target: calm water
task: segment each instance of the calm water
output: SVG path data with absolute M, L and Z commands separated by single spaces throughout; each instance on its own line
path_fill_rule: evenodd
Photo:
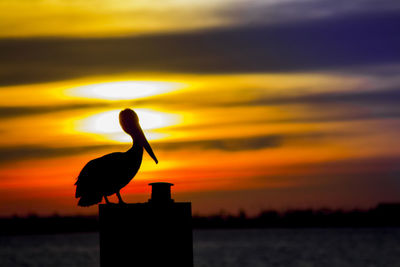
M 281 229 L 227 230 L 194 230 L 194 254 L 196 267 L 228 267 L 287 266 L 305 267 L 310 266 L 358 266 L 362 267 L 377 266 L 381 267 L 390 266 L 400 266 L 400 228 L 393 228 L 389 229 Z M 0 237 L 0 266 L 80 266 L 84 267 L 99 266 L 98 233 L 86 233 L 84 234 L 72 234 Z

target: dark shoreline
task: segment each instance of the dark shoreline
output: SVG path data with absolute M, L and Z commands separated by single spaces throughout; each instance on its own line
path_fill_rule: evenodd
M 290 210 L 283 212 L 279 212 L 272 210 L 262 212 L 258 215 L 253 217 L 248 217 L 245 213 L 240 211 L 238 215 L 226 214 L 219 214 L 208 216 L 193 215 L 192 224 L 194 229 L 240 229 L 263 228 L 364 228 L 387 227 L 400 227 L 400 204 L 396 203 L 389 203 L 387 204 L 380 204 L 375 208 L 367 210 L 353 210 L 349 211 L 322 209 L 318 210 Z M 99 224 L 97 215 L 85 216 L 62 216 L 56 215 L 45 217 L 40 217 L 36 215 L 30 215 L 25 217 L 20 217 L 16 216 L 0 218 L 0 235 L 18 235 L 41 234 L 69 233 L 90 232 L 97 232 L 99 228 Z

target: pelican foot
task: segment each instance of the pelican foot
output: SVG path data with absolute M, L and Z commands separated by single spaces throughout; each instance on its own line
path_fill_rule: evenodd
M 111 203 L 105 195 L 104 197 L 105 201 L 107 205 L 111 204 L 115 204 L 113 203 Z
M 116 193 L 116 194 L 118 198 L 119 202 L 118 204 L 121 205 L 126 205 L 128 204 L 123 201 L 119 191 Z

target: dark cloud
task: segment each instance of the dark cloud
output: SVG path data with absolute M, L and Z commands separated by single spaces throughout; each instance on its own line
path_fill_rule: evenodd
M 269 1 L 253 1 L 239 2 L 229 6 L 225 6 L 217 11 L 220 16 L 231 20 L 238 24 L 269 24 L 296 23 L 324 18 L 326 19 L 335 17 L 352 16 L 357 16 L 374 12 L 379 12 L 383 13 L 395 10 L 400 10 L 400 3 L 396 0 L 388 0 L 384 1 L 378 0 L 352 0 L 354 1 L 340 0 L 332 1 L 328 0 L 282 1 L 273 2 Z
M 71 147 L 58 147 L 36 146 L 18 146 L 0 147 L 0 163 L 6 163 L 12 161 L 24 160 L 29 159 L 36 159 L 56 157 L 63 156 L 74 155 L 83 153 L 93 151 L 110 148 L 115 148 L 118 146 L 102 145 L 95 146 L 91 146 Z
M 291 109 L 289 113 L 294 113 L 297 115 L 286 118 L 269 118 L 267 115 L 263 118 L 252 119 L 247 121 L 236 122 L 237 127 L 245 127 L 251 125 L 256 125 L 276 123 L 323 123 L 334 122 L 357 121 L 376 119 L 400 119 L 400 108 L 394 109 L 380 110 L 376 113 L 374 109 L 368 112 L 351 109 L 342 108 L 338 113 L 336 109 L 334 112 L 327 111 L 327 106 L 314 109 L 310 109 L 311 112 L 299 115 L 296 114 L 296 109 Z M 181 125 L 168 127 L 169 129 L 176 130 L 191 130 L 201 128 L 209 128 L 225 126 L 232 126 L 231 122 L 227 122 L 225 123 L 206 123 L 198 125 Z M 322 136 L 314 136 L 314 142 L 316 139 L 320 140 Z M 309 141 L 311 140 L 305 137 L 302 140 Z M 328 107 L 333 109 L 336 107 Z M 347 133 L 345 137 L 349 137 Z M 339 134 L 336 132 L 335 136 Z M 304 112 L 303 108 L 301 112 Z M 357 133 L 361 135 L 363 133 Z
M 231 151 L 260 149 L 268 147 L 274 147 L 280 145 L 282 137 L 277 135 L 275 136 L 262 136 L 243 138 L 235 138 L 219 139 L 205 140 L 174 142 L 159 142 L 152 145 L 155 149 L 168 150 L 191 149 L 195 148 L 200 149 L 211 149 Z M 95 145 L 93 146 L 65 147 L 31 146 L 18 146 L 0 147 L 0 163 L 29 159 L 35 159 L 56 157 L 80 154 L 82 153 L 109 149 L 111 154 L 112 151 L 122 151 L 126 150 L 126 145 Z
M 266 88 L 244 88 L 239 90 L 227 91 L 223 93 L 219 92 L 218 97 L 212 98 L 209 97 L 210 92 L 206 91 L 190 92 L 190 98 L 185 92 L 166 97 L 154 97 L 151 99 L 136 100 L 131 102 L 131 105 L 145 105 L 150 103 L 159 105 L 182 106 L 188 105 L 191 107 L 217 107 L 254 106 L 284 105 L 291 104 L 306 104 L 310 105 L 317 104 L 338 104 L 342 103 L 349 104 L 380 105 L 397 105 L 400 101 L 400 87 L 386 89 L 380 88 L 376 88 L 364 91 L 360 90 L 355 91 L 350 89 L 348 91 L 342 90 L 335 92 L 330 91 L 328 92 L 310 93 L 304 92 L 303 88 L 291 88 L 290 94 L 286 95 L 280 92 L 270 91 Z M 185 104 L 183 99 L 191 99 Z M 224 93 L 230 96 L 225 99 Z M 236 94 L 234 99 L 231 95 Z M 294 94 L 298 91 L 298 95 Z
M 253 104 L 256 105 L 260 105 L 293 104 L 326 104 L 331 103 L 335 104 L 342 103 L 361 104 L 372 105 L 380 104 L 387 105 L 395 104 L 397 106 L 400 100 L 400 88 L 394 88 L 392 89 L 383 89 L 379 90 L 340 92 L 328 92 L 308 94 L 303 94 L 298 96 L 294 96 L 274 97 L 276 96 L 264 97 L 262 96 L 252 101 L 252 103 L 247 102 L 245 105 Z
M 278 135 L 268 135 L 266 136 L 255 136 L 239 138 L 214 139 L 208 140 L 183 141 L 169 142 L 164 142 L 156 143 L 153 147 L 165 150 L 194 149 L 209 150 L 207 149 L 230 151 L 251 150 L 255 150 L 267 148 L 272 147 L 280 147 L 283 141 L 284 136 Z
M 400 25 L 400 13 L 395 10 L 391 12 L 385 11 L 336 16 L 301 22 L 290 22 L 261 26 L 244 26 L 205 31 L 147 36 L 107 39 L 8 39 L 0 40 L 0 85 L 7 85 L 57 80 L 90 75 L 108 74 L 135 71 L 210 73 L 259 72 L 311 71 L 343 68 L 357 65 L 394 64 L 400 62 L 400 36 L 398 32 Z
M 309 133 L 305 134 L 297 134 L 287 135 L 283 134 L 230 138 L 220 138 L 203 140 L 164 142 L 166 141 L 152 142 L 152 146 L 154 150 L 181 150 L 185 149 L 233 151 L 254 150 L 277 147 L 283 146 L 285 142 L 296 141 L 296 142 L 303 141 L 307 142 L 312 140 L 314 141 L 326 137 L 326 135 L 321 133 Z M 89 152 L 109 150 L 111 152 L 127 150 L 127 145 L 96 145 L 92 146 L 66 147 L 31 146 L 18 146 L 0 147 L 0 164 L 20 160 L 47 158 L 74 155 Z
M 83 104 L 72 104 L 68 105 L 48 106 L 0 106 L 0 118 L 6 118 L 23 116 L 38 115 L 43 114 L 63 111 L 67 111 L 81 109 L 111 106 L 104 103 L 85 103 Z

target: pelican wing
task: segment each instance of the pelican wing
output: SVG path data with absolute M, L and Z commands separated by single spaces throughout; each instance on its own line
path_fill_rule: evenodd
M 84 167 L 81 171 L 75 184 L 76 186 L 76 197 L 81 197 L 87 195 L 99 194 L 103 195 L 105 191 L 109 188 L 113 188 L 113 178 L 116 174 L 117 170 L 121 170 L 121 165 L 124 161 L 123 153 L 117 152 L 89 161 Z

